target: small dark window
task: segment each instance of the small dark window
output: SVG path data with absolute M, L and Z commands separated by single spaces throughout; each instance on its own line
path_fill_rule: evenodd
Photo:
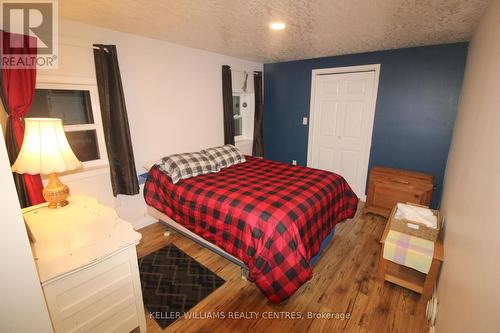
M 30 117 L 35 117 L 58 118 L 62 119 L 64 125 L 73 125 L 90 124 L 94 123 L 89 91 L 83 90 L 70 90 L 48 89 L 36 89 L 32 107 L 28 115 Z
M 31 109 L 25 117 L 61 118 L 65 129 L 66 136 L 71 147 L 78 159 L 83 162 L 99 160 L 101 156 L 99 147 L 99 143 L 90 94 L 90 90 L 50 89 L 36 89 Z
M 88 130 L 86 131 L 82 131 L 66 132 L 66 136 L 71 147 L 77 158 L 82 162 L 96 160 L 100 158 L 97 139 L 96 130 Z

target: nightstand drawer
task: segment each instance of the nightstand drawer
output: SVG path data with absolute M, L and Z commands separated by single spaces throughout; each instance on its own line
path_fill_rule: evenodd
M 121 326 L 122 322 L 129 322 L 129 327 L 121 332 L 129 332 L 138 326 L 138 322 L 133 289 L 131 281 L 129 283 L 105 296 L 90 303 L 82 309 L 63 319 L 62 326 L 64 332 L 107 332 L 111 331 L 115 328 Z M 102 330 L 97 329 L 99 327 L 107 328 Z
M 143 315 L 143 309 L 137 307 L 136 292 L 133 278 L 134 274 L 131 264 L 135 264 L 135 247 L 131 247 L 97 263 L 88 266 L 64 276 L 43 286 L 44 292 L 49 310 L 56 332 L 107 332 L 114 331 L 129 332 L 139 325 L 138 316 Z

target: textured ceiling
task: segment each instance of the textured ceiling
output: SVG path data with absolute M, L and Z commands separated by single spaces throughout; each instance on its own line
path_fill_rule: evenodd
M 246 59 L 265 63 L 415 46 L 455 42 L 469 40 L 490 0 L 268 0 L 126 0 L 61 0 L 59 4 L 61 17 L 120 31 L 127 32 Z M 283 31 L 271 31 L 268 27 L 269 23 L 276 20 L 285 21 L 288 27 Z

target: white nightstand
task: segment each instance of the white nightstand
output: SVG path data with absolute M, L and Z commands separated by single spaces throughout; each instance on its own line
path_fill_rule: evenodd
M 55 332 L 129 332 L 139 327 L 141 332 L 146 332 L 145 316 L 135 247 L 141 239 L 141 235 L 133 230 L 132 225 L 119 218 L 113 209 L 99 204 L 95 199 L 83 196 L 71 196 L 69 205 L 61 208 L 49 209 L 46 204 L 30 207 L 23 210 L 24 217 L 35 239 L 32 248 L 45 298 Z

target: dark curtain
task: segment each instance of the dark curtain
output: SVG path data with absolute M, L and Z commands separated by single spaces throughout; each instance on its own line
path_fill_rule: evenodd
M 254 82 L 255 104 L 254 126 L 253 149 L 253 156 L 263 157 L 264 153 L 263 148 L 263 93 L 262 72 L 254 72 Z
M 28 113 L 31 107 L 35 91 L 36 77 L 36 68 L 27 67 L 23 68 L 2 66 L 0 84 L 1 97 L 4 108 L 8 115 L 6 129 L 6 145 L 11 165 L 14 163 L 22 146 L 24 135 L 24 123 L 22 118 Z M 2 56 L 21 60 L 27 57 L 36 57 L 37 53 L 36 47 L 30 47 L 30 45 L 36 45 L 36 41 L 33 37 L 1 31 L 2 35 Z M 39 204 L 45 201 L 42 194 L 43 186 L 40 175 L 33 175 L 25 174 L 21 175 L 14 173 L 14 178 L 20 203 L 22 207 Z M 14 39 L 22 39 L 22 43 L 10 43 Z M 11 45 L 24 45 L 21 47 L 11 48 Z
M 113 45 L 99 45 L 95 45 L 94 55 L 96 70 L 96 75 L 103 125 L 110 168 L 112 186 L 114 197 L 119 194 L 130 195 L 134 195 L 139 193 L 139 186 L 135 167 L 135 163 L 130 134 L 127 113 L 117 55 L 116 47 Z
M 224 143 L 235 145 L 234 136 L 235 131 L 234 127 L 233 106 L 232 88 L 232 84 L 231 71 L 230 66 L 224 65 L 222 68 L 222 84 L 223 104 L 223 108 L 224 136 Z

